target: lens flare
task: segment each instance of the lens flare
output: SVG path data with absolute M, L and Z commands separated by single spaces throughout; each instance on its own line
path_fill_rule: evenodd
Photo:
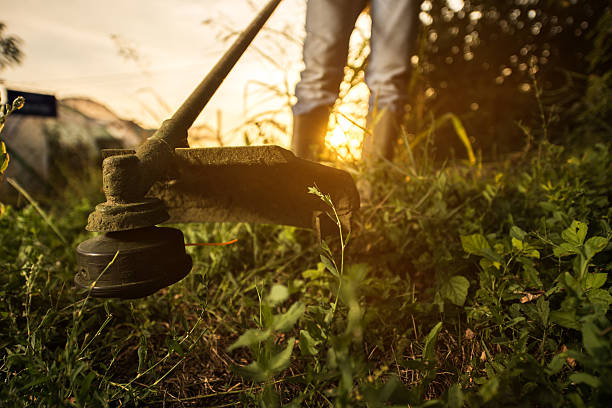
M 464 5 L 464 1 L 462 0 L 447 0 L 447 4 L 449 8 L 455 12 L 457 12 L 463 9 Z

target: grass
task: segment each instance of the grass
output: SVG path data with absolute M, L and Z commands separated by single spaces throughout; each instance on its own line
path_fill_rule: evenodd
M 610 263 L 609 191 L 612 161 L 606 142 L 586 148 L 567 148 L 542 142 L 536 153 L 487 168 L 460 165 L 438 169 L 411 169 L 418 177 L 407 178 L 401 167 L 384 167 L 371 204 L 359 216 L 349 242 L 335 237 L 321 247 L 309 231 L 288 227 L 240 224 L 207 224 L 183 226 L 187 242 L 224 242 L 238 237 L 238 243 L 223 247 L 188 248 L 194 259 L 194 269 L 184 281 L 143 300 L 98 300 L 74 291 L 75 245 L 87 236 L 82 229 L 89 211 L 101 197 L 66 197 L 64 206 L 50 208 L 46 219 L 35 204 L 19 210 L 8 207 L 0 222 L 1 296 L 1 398 L 6 406 L 65 406 L 166 405 L 223 406 L 292 404 L 299 406 L 407 404 L 445 406 L 488 406 L 604 404 L 608 397 L 607 356 L 612 346 L 608 313 L 611 298 L 607 279 Z M 55 229 L 71 244 L 65 246 Z

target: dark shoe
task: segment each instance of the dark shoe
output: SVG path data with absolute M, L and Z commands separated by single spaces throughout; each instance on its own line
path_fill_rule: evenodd
M 325 150 L 325 137 L 327 130 L 330 112 L 330 107 L 324 106 L 315 109 L 309 113 L 293 116 L 293 131 L 291 149 L 296 156 L 305 159 L 315 161 L 319 160 Z
M 364 137 L 362 156 L 366 163 L 375 163 L 384 159 L 391 160 L 394 154 L 394 150 L 401 130 L 400 126 L 401 120 L 401 115 L 385 109 L 375 116 L 371 114 L 368 115 L 366 128 L 368 129 Z

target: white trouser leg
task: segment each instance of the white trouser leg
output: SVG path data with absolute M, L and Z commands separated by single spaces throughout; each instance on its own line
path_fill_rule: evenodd
M 349 40 L 357 18 L 367 4 L 367 0 L 308 0 L 306 16 L 306 36 L 303 48 L 303 56 L 305 67 L 295 91 L 297 102 L 293 109 L 294 114 L 299 115 L 306 114 L 321 106 L 329 106 L 333 105 L 338 95 L 339 86 L 344 76 L 344 68 L 347 62 Z
M 407 100 L 407 87 L 410 71 L 410 56 L 414 33 L 418 21 L 415 15 L 418 11 L 414 0 L 371 0 L 372 30 L 370 44 L 371 50 L 365 79 L 370 91 L 370 111 L 388 109 L 396 113 L 402 114 Z

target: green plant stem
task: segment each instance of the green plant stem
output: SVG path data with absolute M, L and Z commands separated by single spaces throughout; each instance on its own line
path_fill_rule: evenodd
M 332 321 L 336 310 L 338 302 L 339 296 L 342 286 L 344 259 L 345 246 L 341 223 L 339 217 L 335 208 L 332 204 L 332 209 L 334 213 L 339 230 L 339 234 L 341 247 L 341 255 L 339 275 L 339 284 L 338 289 L 335 296 L 335 300 L 332 309 Z

